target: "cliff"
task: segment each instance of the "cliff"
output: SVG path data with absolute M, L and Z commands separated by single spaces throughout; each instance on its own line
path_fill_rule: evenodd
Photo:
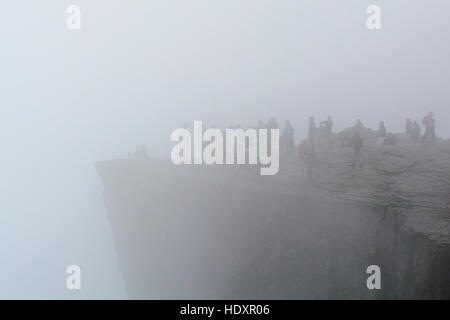
M 431 144 L 404 144 L 388 147 L 376 147 L 368 142 L 363 151 L 363 168 L 352 168 L 350 164 L 352 153 L 350 148 L 336 148 L 331 151 L 318 150 L 313 169 L 313 186 L 299 182 L 298 165 L 295 159 L 283 159 L 277 176 L 259 176 L 254 166 L 174 166 L 169 161 L 145 159 L 114 160 L 97 163 L 96 167 L 104 185 L 104 197 L 117 248 L 120 266 L 130 298 L 222 298 L 235 299 L 360 298 L 450 298 L 450 228 L 449 198 L 450 166 L 450 145 L 449 140 Z M 366 286 L 366 267 L 372 264 L 380 265 L 382 272 L 382 290 L 368 290 Z
M 368 205 L 385 208 L 395 209 L 405 216 L 408 227 L 439 243 L 450 245 L 450 140 L 433 143 L 407 143 L 391 146 L 379 147 L 369 144 L 363 151 L 363 167 L 355 169 L 351 167 L 352 150 L 348 148 L 342 148 L 328 152 L 319 152 L 318 159 L 314 167 L 314 183 L 320 190 L 325 190 L 330 197 L 363 203 Z

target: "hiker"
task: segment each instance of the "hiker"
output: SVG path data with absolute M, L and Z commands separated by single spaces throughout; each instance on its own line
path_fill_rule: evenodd
M 378 136 L 377 141 L 377 145 L 379 146 L 383 146 L 386 136 L 386 128 L 383 121 L 382 120 L 379 124 Z
M 421 128 L 418 122 L 416 121 L 413 122 L 412 140 L 415 142 L 416 142 L 420 139 L 421 129 Z
M 320 126 L 325 128 L 326 135 L 329 137 L 330 136 L 332 132 L 333 122 L 331 118 L 331 116 L 328 116 L 327 120 L 321 121 Z
M 362 167 L 361 152 L 361 150 L 363 146 L 363 141 L 362 130 L 361 132 L 359 125 L 357 128 L 356 125 L 353 131 L 352 140 L 353 154 L 351 167 L 355 167 L 357 166 Z
M 326 151 L 330 151 L 334 147 L 332 139 L 332 133 L 333 121 L 331 120 L 331 116 L 328 116 L 327 120 L 324 120 L 320 122 L 319 131 L 320 142 L 323 147 L 324 147 Z
M 286 154 L 291 156 L 295 148 L 294 137 L 294 133 L 295 131 L 292 125 L 289 120 L 286 120 L 283 135 L 283 140 Z
M 354 127 L 354 131 L 360 132 L 359 133 L 361 136 L 362 138 L 364 131 L 364 127 L 360 119 L 358 119 Z
M 425 127 L 425 131 L 423 139 L 423 141 L 425 141 L 429 140 L 434 141 L 436 140 L 435 127 L 435 121 L 433 117 L 434 115 L 431 111 L 428 115 L 423 118 L 422 123 Z

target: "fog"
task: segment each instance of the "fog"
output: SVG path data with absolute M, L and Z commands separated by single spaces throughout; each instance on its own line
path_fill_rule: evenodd
M 287 118 L 293 123 L 298 139 L 306 136 L 307 118 L 313 115 L 318 121 L 332 115 L 336 131 L 351 126 L 359 117 L 367 127 L 375 128 L 384 119 L 388 131 L 402 132 L 406 117 L 419 120 L 430 111 L 434 111 L 438 137 L 450 138 L 450 87 L 449 2 L 444 0 L 426 1 L 351 0 L 339 1 L 175 1 L 48 0 L 43 2 L 16 0 L 0 2 L 0 39 L 3 44 L 0 54 L 0 141 L 3 153 L 0 162 L 1 189 L 0 219 L 0 298 L 126 298 L 126 292 L 118 268 L 112 233 L 106 214 L 101 183 L 94 167 L 96 161 L 123 158 L 138 144 L 145 144 L 151 156 L 169 158 L 171 145 L 170 133 L 187 121 L 201 120 L 209 126 L 225 127 L 238 124 L 244 127 L 275 116 L 281 124 Z M 83 290 L 74 292 L 66 289 L 66 267 L 71 264 L 81 265 Z M 374 3 L 381 7 L 382 30 L 371 31 L 366 28 L 366 7 Z M 69 31 L 66 26 L 66 7 L 75 3 L 81 7 L 81 31 Z

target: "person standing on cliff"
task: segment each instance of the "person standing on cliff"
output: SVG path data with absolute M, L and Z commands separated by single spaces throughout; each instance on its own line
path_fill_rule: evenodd
M 331 116 L 328 116 L 327 120 L 321 121 L 320 126 L 325 128 L 325 132 L 328 137 L 331 136 L 332 132 L 333 122 Z
M 321 132 L 323 135 L 323 141 L 325 145 L 326 150 L 329 151 L 332 149 L 332 132 L 333 122 L 331 116 L 328 116 L 327 120 L 324 120 L 320 122 L 320 126 Z
M 362 120 L 358 119 L 353 129 L 354 133 L 355 131 L 359 133 L 361 137 L 363 137 L 364 131 L 364 126 L 361 121 Z
M 423 141 L 425 141 L 429 140 L 434 142 L 435 140 L 436 142 L 435 123 L 435 119 L 432 117 L 434 116 L 433 112 L 430 112 L 428 115 L 423 118 L 422 122 L 425 127 L 425 133 L 423 139 Z

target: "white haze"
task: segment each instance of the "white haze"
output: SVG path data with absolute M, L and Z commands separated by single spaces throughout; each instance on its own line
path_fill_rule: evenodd
M 0 2 L 0 62 L 0 139 L 2 150 L 0 165 L 0 298 L 125 298 L 126 293 L 117 265 L 117 259 L 102 197 L 102 187 L 93 165 L 95 161 L 124 157 L 138 144 L 145 144 L 153 156 L 170 157 L 170 132 L 187 121 L 201 120 L 210 126 L 249 125 L 276 115 L 280 124 L 287 118 L 295 125 L 297 139 L 305 136 L 308 116 L 313 115 L 318 121 L 331 114 L 336 130 L 351 126 L 358 117 L 368 126 L 374 128 L 384 119 L 388 131 L 402 131 L 406 117 L 419 120 L 431 110 L 435 112 L 438 136 L 450 138 L 450 44 L 450 3 L 446 0 L 424 1 L 351 0 L 339 1 L 296 0 L 274 1 L 259 0 L 197 1 L 104 0 L 40 1 L 9 0 Z M 77 263 L 82 269 L 82 292 L 71 292 L 65 288 L 65 267 Z M 82 12 L 82 28 L 80 32 L 69 32 L 66 27 L 66 7 L 71 4 L 80 5 Z M 366 27 L 366 7 L 375 3 L 382 8 L 382 30 L 370 32 Z

